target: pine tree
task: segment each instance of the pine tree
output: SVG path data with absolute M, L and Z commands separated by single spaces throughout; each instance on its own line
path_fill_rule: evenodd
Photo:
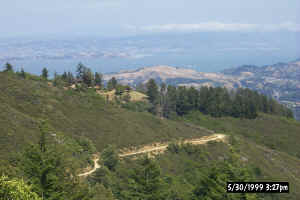
M 4 72 L 14 72 L 13 66 L 9 63 L 8 62 L 5 64 L 5 68 Z
M 102 83 L 103 79 L 102 81 L 103 77 L 102 74 L 101 74 L 97 72 L 95 74 L 95 85 L 101 88 L 102 88 Z
M 167 118 L 172 118 L 176 113 L 176 109 L 177 95 L 177 91 L 176 87 L 169 85 L 167 88 L 166 98 L 165 99 L 165 103 L 163 107 L 163 116 Z
M 167 190 L 166 185 L 163 180 L 161 176 L 161 170 L 158 164 L 153 160 L 147 157 L 146 157 L 141 160 L 140 161 L 140 168 L 136 169 L 134 174 L 130 182 L 133 183 L 129 185 L 129 194 L 127 198 L 130 199 L 157 200 L 162 200 L 166 199 L 167 195 Z
M 187 91 L 188 90 L 184 87 L 180 86 L 181 87 L 178 87 L 177 99 L 176 104 L 176 113 L 181 116 L 188 113 L 191 109 L 191 104 L 189 102 Z
M 72 73 L 73 72 L 68 72 L 66 75 L 66 80 L 68 85 L 70 86 L 74 84 L 75 80 L 74 81 L 74 77 Z
M 15 179 L 11 180 L 7 177 L 6 176 L 2 176 L 1 178 L 0 176 L 0 199 L 3 200 L 42 200 L 36 193 L 31 190 L 33 189 L 22 180 L 19 180 Z
M 111 90 L 116 89 L 117 83 L 117 81 L 115 77 L 113 77 L 108 81 L 107 85 L 107 89 L 111 91 Z
M 92 87 L 94 84 L 94 76 L 91 70 L 92 69 L 86 68 L 84 68 L 83 77 L 82 76 L 83 83 L 87 85 L 88 87 Z
M 23 68 L 21 68 L 20 74 L 20 78 L 21 77 L 24 79 L 26 79 L 26 74 Z
M 42 73 L 42 75 L 41 75 L 44 80 L 47 80 L 48 78 L 48 72 L 47 68 L 43 68 Z
M 115 91 L 115 95 L 120 96 L 122 96 L 123 92 L 124 94 L 125 89 L 122 85 L 118 84 L 117 85 L 115 89 L 117 89 Z
M 110 170 L 114 170 L 116 167 L 119 161 L 119 158 L 116 150 L 114 146 L 110 145 L 108 147 L 103 150 L 101 154 L 101 158 L 103 162 L 104 165 Z
M 157 105 L 159 102 L 159 93 L 157 84 L 156 84 L 154 79 L 150 79 L 147 84 L 147 94 L 149 102 L 153 104 L 153 105 Z
M 84 72 L 86 67 L 81 63 L 80 62 L 77 66 L 76 73 L 78 74 L 76 76 L 79 82 L 81 82 L 83 79 Z
M 56 71 L 54 73 L 53 86 L 56 87 L 58 85 L 58 81 L 59 77 Z
M 62 79 L 63 81 L 67 81 L 67 76 L 68 76 L 66 71 L 64 71 L 64 73 L 62 75 Z
M 50 135 L 51 130 L 49 124 L 46 123 L 48 122 L 42 121 L 39 127 L 40 131 L 40 138 L 38 144 L 31 145 L 26 148 L 25 149 L 20 158 L 19 165 L 22 172 L 28 183 L 32 185 L 32 190 L 44 199 L 47 200 L 58 199 L 56 200 L 71 199 L 85 199 L 88 191 L 80 186 L 75 175 L 66 164 L 63 158 L 63 154 L 57 147 L 56 141 L 50 141 Z
M 152 104 L 151 108 L 148 110 L 153 114 L 158 114 L 160 109 L 159 105 L 160 99 L 159 91 L 158 88 L 157 84 L 156 84 L 154 79 L 150 79 L 147 83 L 147 91 L 146 93 L 148 97 L 149 102 Z

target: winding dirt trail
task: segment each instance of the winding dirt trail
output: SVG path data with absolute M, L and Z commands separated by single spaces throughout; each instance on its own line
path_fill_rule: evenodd
M 158 146 L 146 146 L 137 150 L 126 152 L 119 154 L 119 157 L 125 157 L 148 153 L 155 152 L 159 152 L 161 153 L 167 150 L 169 143 L 165 143 L 163 144 L 158 144 Z M 201 138 L 197 139 L 184 140 L 183 143 L 183 144 L 187 144 L 198 145 L 204 144 L 211 141 L 224 141 L 226 136 L 227 135 L 219 134 L 215 134 L 210 136 L 205 136 Z
M 98 164 L 99 158 L 95 158 L 94 160 L 93 158 L 94 164 L 94 168 L 93 169 L 89 171 L 78 175 L 79 176 L 87 176 L 93 173 L 99 168 L 102 167 Z
M 124 152 L 119 154 L 119 157 L 126 157 L 133 156 L 141 154 L 145 154 L 155 152 L 162 153 L 167 150 L 168 144 L 170 143 L 162 143 L 160 144 L 156 144 L 154 147 L 153 145 L 145 146 L 141 148 L 135 150 Z M 206 144 L 207 142 L 214 141 L 220 141 L 225 142 L 226 139 L 226 135 L 222 134 L 214 134 L 212 135 L 203 137 L 198 139 L 193 139 L 185 140 L 181 143 L 185 144 L 198 145 Z M 82 176 L 84 177 L 89 175 L 93 173 L 99 168 L 102 167 L 98 164 L 99 158 L 95 158 L 94 160 L 93 158 L 94 163 L 94 167 L 93 169 L 89 171 L 78 175 L 78 176 Z

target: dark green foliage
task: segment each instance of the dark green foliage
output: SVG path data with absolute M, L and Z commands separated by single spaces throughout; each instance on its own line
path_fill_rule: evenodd
M 147 93 L 146 93 L 148 97 L 149 102 L 155 105 L 157 105 L 159 102 L 159 93 L 157 84 L 156 84 L 154 79 L 150 79 L 147 84 Z
M 70 72 L 68 72 L 66 78 L 67 84 L 70 86 L 75 83 L 75 79 L 72 73 Z
M 115 77 L 113 77 L 108 81 L 107 85 L 107 89 L 110 91 L 114 89 L 116 89 L 117 85 L 117 81 Z
M 148 200 L 162 200 L 167 199 L 168 193 L 168 189 L 166 183 L 163 179 L 162 173 L 160 167 L 156 161 L 145 157 L 145 158 L 138 160 L 137 164 L 132 171 L 127 169 L 121 169 L 123 174 L 123 178 L 119 177 L 120 182 L 116 184 L 118 185 L 114 190 L 116 195 L 119 199 L 130 200 L 134 199 L 139 200 L 139 199 Z
M 158 114 L 159 105 L 160 101 L 160 95 L 159 93 L 157 84 L 156 84 L 154 79 L 150 79 L 147 83 L 147 91 L 146 93 L 148 97 L 149 102 L 152 104 L 151 109 L 150 107 L 149 112 L 154 114 Z
M 298 133 L 300 132 L 300 123 L 294 119 L 290 119 L 283 117 L 273 116 L 261 113 L 255 120 L 249 119 L 242 119 L 238 118 L 226 117 L 216 118 L 205 115 L 199 112 L 192 112 L 187 115 L 183 117 L 187 121 L 206 128 L 219 132 L 231 134 L 233 133 L 236 134 L 241 135 L 252 140 L 256 143 L 266 146 L 270 148 L 272 147 L 278 150 L 289 153 L 290 155 L 294 156 L 298 153 L 300 153 L 300 150 L 297 146 L 300 136 Z
M 221 99 L 225 98 L 229 101 L 234 101 L 235 93 L 227 95 L 223 87 L 216 90 L 207 89 L 204 94 L 195 89 L 168 87 L 167 91 L 161 88 L 159 92 L 165 99 L 159 98 L 158 105 L 167 110 L 166 115 L 171 116 L 177 110 L 184 113 L 185 122 L 160 119 L 149 114 L 132 112 L 112 105 L 106 104 L 103 98 L 96 94 L 93 88 L 86 88 L 80 92 L 51 87 L 44 81 L 34 78 L 21 79 L 16 74 L 0 73 L 0 111 L 0 131 L 1 135 L 0 156 L 0 171 L 7 173 L 11 176 L 22 177 L 27 181 L 33 184 L 33 190 L 45 199 L 69 199 L 73 200 L 98 199 L 149 199 L 153 200 L 160 199 L 186 200 L 195 199 L 260 199 L 255 194 L 247 195 L 234 194 L 230 195 L 224 193 L 226 180 L 236 181 L 240 180 L 291 181 L 291 196 L 277 196 L 277 199 L 298 199 L 300 184 L 297 178 L 299 174 L 299 159 L 292 156 L 297 152 L 299 124 L 292 119 L 282 117 L 259 114 L 255 120 L 226 117 L 219 117 L 232 110 L 223 105 Z M 77 174 L 91 162 L 87 160 L 94 152 L 99 152 L 108 144 L 115 144 L 119 148 L 136 146 L 161 141 L 169 141 L 173 138 L 182 138 L 199 137 L 212 133 L 204 128 L 188 123 L 189 120 L 219 132 L 239 135 L 248 140 L 243 140 L 239 138 L 229 138 L 230 146 L 224 143 L 211 142 L 206 145 L 198 146 L 187 145 L 179 146 L 173 143 L 163 155 L 159 155 L 154 159 L 146 159 L 131 160 L 126 158 L 119 160 L 116 155 L 114 148 L 105 149 L 101 155 L 105 164 L 87 179 L 78 180 Z M 268 98 L 266 105 L 262 104 L 258 109 L 265 109 L 269 112 L 281 112 L 276 105 L 268 106 Z M 19 159 L 9 159 L 9 151 L 23 152 Z M 200 114 L 196 115 L 193 108 L 205 109 L 208 104 L 207 115 Z M 252 93 L 244 90 L 241 94 L 251 97 Z M 267 148 L 270 144 L 280 152 Z M 40 119 L 47 119 L 47 123 L 40 124 Z M 269 200 L 271 196 L 263 195 L 262 198 Z M 179 105 L 177 101 L 179 97 L 183 105 Z M 27 143 L 35 143 L 28 147 Z M 217 110 L 211 105 L 217 105 Z M 185 109 L 190 111 L 187 115 Z M 213 118 L 208 115 L 218 116 Z M 8 170 L 2 170 L 7 166 Z M 209 101 L 214 100 L 214 104 Z
M 103 78 L 102 74 L 101 74 L 97 72 L 95 74 L 95 85 L 101 88 L 103 87 Z
M 176 115 L 176 107 L 177 95 L 177 91 L 176 87 L 169 85 L 167 88 L 167 92 L 165 98 L 165 100 L 163 106 L 163 116 L 167 118 L 172 118 L 172 115 L 173 117 L 175 113 Z
M 6 176 L 2 176 L 1 178 L 0 176 L 0 199 L 3 200 L 43 200 L 37 194 L 33 192 L 31 187 L 26 184 L 23 180 L 19 180 L 15 179 L 11 180 L 7 177 Z
M 85 66 L 81 63 L 79 63 L 77 67 L 76 74 L 77 72 L 77 81 L 82 83 L 86 85 L 88 86 L 86 87 L 90 87 L 94 86 L 94 75 L 91 70 L 91 69 Z M 67 80 L 70 85 L 70 83 L 72 78 L 74 78 L 70 75 L 72 74 L 68 74 L 67 76 Z
M 57 87 L 59 83 L 59 77 L 56 71 L 54 72 L 53 85 L 55 87 Z
M 25 79 L 26 78 L 26 74 L 23 67 L 22 69 L 21 67 L 20 76 L 20 77 Z
M 112 194 L 111 190 L 106 188 L 102 185 L 101 184 L 97 184 L 93 186 L 91 194 L 92 197 L 88 200 L 114 200 L 113 194 Z
M 115 86 L 115 95 L 118 96 L 122 96 L 125 91 L 126 87 L 125 89 L 125 86 L 118 84 Z
M 180 116 L 186 115 L 191 111 L 198 110 L 205 114 L 215 117 L 232 116 L 232 117 L 241 118 L 254 119 L 258 116 L 258 112 L 268 113 L 293 118 L 292 111 L 274 100 L 266 97 L 256 92 L 246 88 L 246 89 L 239 88 L 239 89 L 230 93 L 227 89 L 219 87 L 215 88 L 209 87 L 202 87 L 198 90 L 193 87 L 189 88 L 181 86 L 177 87 L 169 86 L 166 91 L 166 85 L 162 83 L 160 93 L 154 80 L 151 78 L 147 84 L 147 94 L 150 102 L 153 105 L 149 112 L 156 114 L 161 110 L 163 116 L 167 118 L 173 118 L 175 113 Z
M 149 111 L 149 109 L 153 106 L 148 102 L 141 101 L 137 102 L 128 102 L 124 104 L 122 104 L 122 107 L 132 111 L 139 112 L 145 112 Z
M 104 166 L 105 166 L 110 170 L 115 170 L 116 167 L 119 161 L 119 157 L 115 147 L 111 145 L 110 145 L 104 149 L 101 154 L 101 158 L 103 162 Z
M 57 132 L 61 132 L 65 135 L 73 138 L 77 138 L 83 136 L 88 138 L 94 143 L 97 148 L 98 152 L 101 152 L 107 144 L 114 144 L 119 148 L 146 144 L 157 141 L 167 141 L 173 138 L 186 137 L 184 138 L 196 137 L 210 133 L 204 130 L 199 130 L 168 120 L 161 120 L 146 112 L 135 112 L 127 110 L 111 104 L 106 104 L 104 98 L 95 93 L 94 89 L 82 88 L 81 92 L 76 92 L 76 90 L 65 90 L 60 87 L 51 87 L 46 82 L 38 80 L 32 80 L 29 75 L 25 80 L 13 75 L 15 74 L 0 73 L 0 89 L 1 93 L 0 98 L 0 134 L 1 132 L 0 158 L 8 157 L 8 152 L 21 151 L 27 143 L 36 142 L 39 138 L 39 119 L 46 119 L 53 129 Z M 149 109 L 149 103 L 145 102 L 129 102 L 128 105 L 133 110 L 143 111 Z
M 97 169 L 95 173 L 88 177 L 89 182 L 92 184 L 100 184 L 107 188 L 109 188 L 113 186 L 114 179 L 113 175 L 113 171 L 111 171 L 105 166 L 100 167 L 102 168 Z
M 47 80 L 49 75 L 48 76 L 48 72 L 47 68 L 43 68 L 41 77 L 45 80 Z
M 78 199 L 78 197 L 85 199 L 89 196 L 89 191 L 86 186 L 80 184 L 77 179 L 77 176 L 72 168 L 72 163 L 67 161 L 63 154 L 68 152 L 66 143 L 66 146 L 58 145 L 63 141 L 57 134 L 53 134 L 48 124 L 44 120 L 40 125 L 40 131 L 41 135 L 37 145 L 31 145 L 26 148 L 20 157 L 18 165 L 20 168 L 21 174 L 24 176 L 28 183 L 32 185 L 32 190 L 38 194 L 45 200 L 51 200 Z M 82 147 L 85 148 L 86 143 L 81 139 Z M 89 146 L 85 149 L 93 151 L 91 146 Z
M 5 65 L 4 73 L 5 72 L 14 72 L 13 66 L 9 63 L 7 62 Z
M 147 157 L 143 157 L 136 160 L 130 160 L 126 159 L 118 165 L 115 171 L 111 171 L 104 167 L 98 170 L 89 178 L 89 182 L 93 185 L 98 184 L 102 185 L 106 188 L 111 190 L 116 199 L 130 200 L 134 199 L 139 200 L 157 200 L 161 199 L 176 200 L 218 199 L 222 200 L 227 199 L 233 200 L 240 199 L 256 200 L 261 199 L 255 194 L 226 194 L 226 181 L 253 181 L 261 176 L 255 176 L 254 170 L 249 163 L 243 163 L 240 155 L 235 147 L 230 147 L 222 143 L 213 143 L 206 146 L 193 146 L 189 145 L 177 146 L 171 145 L 167 153 L 156 158 L 151 159 Z M 264 195 L 264 199 L 268 199 L 269 195 Z

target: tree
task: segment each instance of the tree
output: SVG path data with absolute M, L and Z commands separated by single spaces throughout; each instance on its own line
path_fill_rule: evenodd
M 19 180 L 15 179 L 11 180 L 7 177 L 6 176 L 2 176 L 1 178 L 0 176 L 0 199 L 3 200 L 42 200 L 36 193 L 31 190 L 33 189 L 22 180 Z
M 76 197 L 81 195 L 84 197 L 88 192 L 86 189 L 84 190 L 77 181 L 77 177 L 65 162 L 63 158 L 63 151 L 58 150 L 57 145 L 55 140 L 51 142 L 49 136 L 50 130 L 50 126 L 45 122 L 41 122 L 39 128 L 41 133 L 40 138 L 38 144 L 29 145 L 22 154 L 20 158 L 19 165 L 22 172 L 28 183 L 32 185 L 32 190 L 44 199 L 47 200 L 57 200 L 72 199 Z M 86 199 L 84 198 L 76 198 L 79 199 Z
M 176 116 L 176 110 L 177 92 L 177 88 L 173 86 L 169 85 L 167 88 L 166 98 L 165 99 L 165 103 L 163 107 L 163 116 L 167 118 L 172 118 L 175 114 Z
M 125 87 L 121 86 L 123 85 L 117 84 L 116 88 L 115 89 L 115 95 L 119 96 L 123 96 L 122 95 L 125 91 Z
M 113 194 L 111 190 L 106 188 L 103 185 L 99 184 L 95 184 L 97 185 L 93 186 L 92 191 L 93 194 L 92 195 L 93 197 L 89 200 L 114 200 L 114 198 Z
M 147 84 L 147 93 L 146 93 L 148 97 L 149 102 L 153 104 L 153 105 L 157 105 L 159 102 L 159 93 L 157 84 L 156 84 L 154 79 L 150 79 Z
M 91 70 L 92 69 L 86 68 L 85 67 L 84 72 L 82 79 L 83 77 L 83 83 L 87 85 L 88 87 L 92 87 L 94 83 L 94 76 Z
M 111 90 L 116 89 L 117 83 L 117 81 L 115 77 L 113 77 L 108 81 L 107 85 L 107 89 L 111 91 Z
M 14 72 L 13 66 L 9 63 L 8 62 L 5 64 L 5 68 L 4 72 Z
M 68 72 L 66 76 L 66 80 L 69 87 L 70 86 L 73 84 L 74 84 L 75 80 L 73 75 L 72 72 Z
M 178 92 L 176 106 L 176 113 L 181 116 L 188 113 L 191 109 L 191 105 L 190 105 L 187 93 L 187 89 L 184 87 L 180 86 L 178 89 Z
M 79 82 L 82 81 L 84 73 L 85 66 L 81 63 L 80 62 L 77 66 L 76 73 L 78 74 L 76 76 Z
M 118 163 L 119 159 L 118 153 L 117 152 L 114 146 L 110 145 L 106 148 L 105 148 L 101 154 L 101 158 L 102 160 L 104 165 L 110 170 L 114 170 Z
M 43 68 L 42 73 L 42 78 L 46 80 L 48 79 L 48 72 L 47 68 Z
M 56 71 L 54 73 L 53 86 L 56 87 L 58 85 L 59 77 Z
M 63 81 L 67 81 L 67 72 L 65 70 L 64 73 L 62 75 L 62 79 Z
M 21 68 L 20 77 L 24 78 L 25 79 L 26 78 L 26 74 L 23 68 Z
M 83 83 L 89 87 L 93 86 L 94 84 L 94 75 L 91 70 L 91 69 L 85 66 L 81 63 L 79 63 L 77 67 L 76 74 L 77 72 L 77 79 L 78 81 Z
M 101 88 L 102 88 L 102 81 L 103 77 L 101 73 L 96 72 L 95 75 L 95 85 Z
M 167 198 L 168 192 L 166 185 L 161 176 L 161 170 L 158 164 L 153 160 L 147 157 L 146 157 L 139 161 L 141 166 L 135 169 L 134 168 L 135 172 L 130 179 L 129 190 L 124 199 L 133 199 L 154 200 L 163 200 Z

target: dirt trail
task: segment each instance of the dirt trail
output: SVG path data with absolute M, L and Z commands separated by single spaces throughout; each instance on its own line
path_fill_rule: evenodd
M 119 157 L 127 157 L 136 155 L 141 154 L 156 152 L 160 152 L 161 153 L 167 150 L 168 144 L 170 143 L 164 143 L 162 144 L 156 144 L 156 146 L 145 146 L 139 149 L 121 153 L 120 152 Z M 197 139 L 184 140 L 182 143 L 185 144 L 199 145 L 204 144 L 211 141 L 221 141 L 225 142 L 226 136 L 227 135 L 219 134 L 215 134 L 213 135 L 207 136 Z M 102 167 L 98 164 L 99 158 L 95 158 L 94 160 L 93 158 L 94 164 L 94 168 L 91 170 L 85 173 L 80 174 L 77 176 L 87 176 L 93 173 L 99 168 Z
M 87 176 L 93 173 L 99 168 L 102 167 L 98 164 L 99 158 L 95 158 L 94 160 L 93 158 L 94 164 L 94 168 L 93 169 L 89 171 L 78 175 L 79 176 Z
M 141 154 L 155 152 L 163 152 L 167 149 L 168 145 L 168 143 L 164 143 L 166 144 L 160 144 L 157 146 L 146 146 L 137 150 L 132 151 L 119 154 L 120 157 L 126 157 Z M 184 144 L 188 144 L 197 145 L 204 144 L 210 141 L 224 141 L 224 140 L 226 136 L 222 134 L 216 134 L 209 136 L 205 136 L 199 139 L 192 139 L 183 141 Z

